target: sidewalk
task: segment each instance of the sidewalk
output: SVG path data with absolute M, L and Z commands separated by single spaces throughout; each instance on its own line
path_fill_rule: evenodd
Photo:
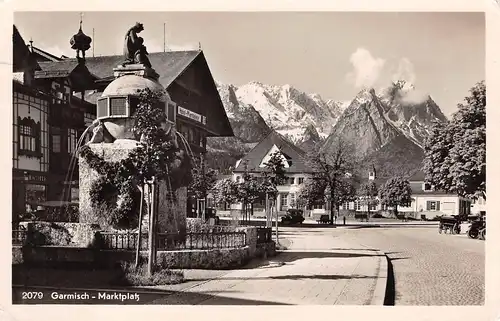
M 186 271 L 186 278 L 196 280 L 182 286 L 157 288 L 163 290 L 176 290 L 181 292 L 160 298 L 151 303 L 156 304 L 198 304 L 209 305 L 248 304 L 252 305 L 271 304 L 296 304 L 354 305 L 383 304 L 387 274 L 385 256 L 380 252 L 343 241 L 341 235 L 334 236 L 329 229 L 289 229 L 282 232 L 281 237 L 291 240 L 291 248 L 269 261 L 256 262 L 251 266 L 225 273 L 210 271 Z

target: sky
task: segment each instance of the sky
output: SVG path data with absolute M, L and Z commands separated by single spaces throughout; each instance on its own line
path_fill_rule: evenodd
M 164 51 L 164 36 L 168 50 L 185 50 L 202 48 L 214 78 L 219 82 L 239 86 L 252 81 L 275 85 L 289 84 L 302 91 L 319 94 L 325 99 L 344 101 L 352 99 L 361 89 L 368 87 L 380 88 L 389 85 L 391 81 L 400 79 L 413 83 L 418 92 L 431 95 L 448 117 L 452 114 L 474 84 L 485 78 L 485 19 L 483 13 L 411 12 L 400 13 L 394 12 L 83 12 L 83 31 L 93 38 L 93 47 L 87 52 L 87 56 L 109 55 L 122 54 L 124 33 L 137 21 L 144 24 L 145 30 L 141 33 L 149 52 Z M 80 12 L 15 12 L 14 21 L 26 42 L 32 39 L 35 46 L 57 55 L 76 56 L 69 46 L 69 38 L 78 31 Z

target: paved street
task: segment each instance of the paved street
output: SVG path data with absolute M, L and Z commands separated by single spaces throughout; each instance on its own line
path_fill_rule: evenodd
M 185 275 L 188 281 L 182 284 L 142 289 L 121 289 L 125 293 L 140 292 L 140 300 L 93 300 L 93 303 L 152 304 L 252 305 L 286 304 L 365 305 L 371 303 L 381 262 L 378 250 L 382 250 L 390 257 L 393 270 L 394 282 L 389 278 L 388 304 L 403 305 L 480 305 L 484 303 L 484 241 L 472 240 L 463 235 L 452 235 L 438 234 L 436 227 L 420 227 L 414 228 L 390 227 L 386 228 L 280 228 L 280 237 L 292 243 L 289 250 L 270 260 L 256 261 L 245 267 L 237 270 L 220 271 L 186 270 Z M 15 303 L 55 303 L 49 296 L 54 290 L 33 286 L 26 288 L 14 288 L 13 294 Z M 22 291 L 45 291 L 44 300 L 22 300 L 20 296 Z M 116 290 L 91 287 L 79 292 L 97 295 L 105 291 L 111 293 Z M 64 289 L 54 288 L 60 293 L 73 293 L 70 289 Z M 65 301 L 60 303 L 85 303 Z
M 217 278 L 188 289 L 182 293 L 155 300 L 154 304 L 193 304 L 214 305 L 237 304 L 282 304 L 305 305 L 309 304 L 336 305 L 365 305 L 370 304 L 377 279 L 379 266 L 382 257 L 378 256 L 376 252 L 362 248 L 355 243 L 344 240 L 335 230 L 327 228 L 298 229 L 294 228 L 283 228 L 280 236 L 292 241 L 290 250 L 260 265 L 232 271 Z
M 450 235 L 438 234 L 437 228 L 432 228 L 399 228 L 377 229 L 348 229 L 345 234 L 346 241 L 358 242 L 372 248 L 377 248 L 386 252 L 391 259 L 395 278 L 395 305 L 479 305 L 484 304 L 485 247 L 483 241 L 469 239 L 464 235 Z

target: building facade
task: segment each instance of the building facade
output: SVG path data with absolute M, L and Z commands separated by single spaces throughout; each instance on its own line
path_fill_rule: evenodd
M 288 209 L 297 208 L 297 197 L 299 191 L 306 179 L 310 177 L 312 172 L 305 162 L 305 152 L 285 139 L 285 138 L 275 131 L 271 131 L 263 140 L 253 147 L 248 154 L 238 161 L 233 172 L 229 177 L 236 182 L 241 182 L 246 171 L 251 175 L 257 177 L 261 177 L 266 167 L 265 165 L 273 154 L 277 152 L 281 155 L 287 179 L 283 185 L 277 186 L 278 193 L 276 201 L 276 208 L 279 215 L 284 215 Z M 242 209 L 242 204 L 217 204 L 218 215 L 230 215 L 230 212 L 236 213 L 240 213 Z M 253 204 L 254 217 L 265 217 L 265 193 Z
M 425 174 L 421 171 L 419 171 L 409 179 L 410 185 L 412 189 L 412 202 L 410 206 L 406 207 L 399 207 L 398 211 L 407 213 L 416 219 L 420 219 L 424 217 L 427 219 L 431 219 L 437 216 L 447 215 L 467 215 L 471 214 L 471 204 L 472 200 L 458 195 L 437 190 L 430 184 L 425 181 Z
M 77 162 L 72 162 L 71 158 L 77 147 L 78 139 L 88 123 L 95 115 L 95 106 L 77 97 L 77 92 L 83 97 L 82 92 L 93 88 L 95 78 L 86 68 L 82 61 L 71 64 L 60 64 L 48 61 L 46 56 L 52 56 L 33 46 L 32 42 L 28 46 L 14 25 L 13 42 L 13 55 L 14 59 L 13 70 L 13 148 L 12 152 L 13 166 L 13 222 L 17 221 L 27 210 L 42 206 L 60 205 L 72 201 L 77 193 L 74 182 L 78 180 Z

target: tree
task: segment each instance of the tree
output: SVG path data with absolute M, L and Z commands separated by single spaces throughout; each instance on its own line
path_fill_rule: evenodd
M 313 171 L 312 180 L 320 186 L 324 186 L 330 203 L 330 215 L 331 217 L 330 224 L 333 224 L 334 211 L 339 209 L 340 205 L 352 197 L 354 190 L 353 185 L 354 179 L 353 172 L 357 161 L 354 146 L 342 137 L 336 137 L 329 146 L 328 150 L 323 150 L 319 149 L 313 150 L 309 153 L 307 162 Z
M 249 173 L 248 169 L 247 164 L 245 164 L 241 182 L 237 184 L 237 192 L 236 197 L 237 201 L 241 202 L 243 207 L 243 218 L 247 220 L 247 209 L 248 205 L 252 205 L 251 213 L 253 216 L 253 203 L 259 198 L 261 190 L 260 185 L 257 179 Z
M 360 201 L 362 205 L 367 206 L 368 210 L 368 217 L 370 217 L 371 206 L 377 205 L 379 201 L 378 200 L 377 198 L 378 194 L 378 189 L 375 183 L 376 182 L 371 181 L 363 184 L 360 187 L 357 194 L 358 194 Z
M 464 197 L 476 198 L 479 193 L 486 199 L 486 87 L 483 80 L 470 89 L 470 95 L 465 98 L 465 104 L 458 104 L 458 111 L 453 114 L 452 119 L 446 126 L 436 124 L 433 128 L 430 136 L 425 145 L 424 171 L 427 179 L 437 189 L 457 194 Z
M 326 181 L 324 180 L 310 178 L 305 180 L 298 193 L 297 198 L 297 203 L 309 207 L 313 205 L 319 201 L 324 201 L 326 185 Z
M 195 158 L 192 160 L 193 164 L 191 172 L 192 179 L 189 185 L 189 189 L 193 192 L 195 196 L 198 200 L 202 199 L 206 199 L 208 192 L 214 188 L 217 181 L 217 171 L 207 167 L 207 164 L 202 154 L 199 158 Z
M 286 173 L 285 168 L 283 162 L 283 156 L 278 150 L 271 155 L 269 160 L 265 164 L 265 170 L 263 174 L 265 180 L 271 184 L 275 187 L 284 184 L 286 177 Z
M 224 179 L 217 182 L 213 188 L 214 192 L 214 199 L 215 203 L 220 205 L 229 204 L 233 204 L 237 199 L 237 191 L 238 187 L 236 182 L 235 182 L 230 179 Z
M 398 212 L 398 206 L 410 206 L 412 201 L 412 191 L 409 181 L 401 177 L 393 177 L 385 182 L 380 188 L 378 196 L 379 194 L 380 203 L 390 207 L 393 207 L 395 216 L 397 216 Z
M 269 197 L 270 197 L 276 201 L 278 192 L 277 186 L 283 184 L 286 180 L 286 174 L 285 167 L 283 161 L 283 156 L 280 151 L 276 151 L 270 155 L 270 159 L 263 165 L 265 165 L 261 181 L 260 188 L 261 194 L 265 195 L 266 199 L 266 228 L 270 225 L 272 220 L 270 216 Z

